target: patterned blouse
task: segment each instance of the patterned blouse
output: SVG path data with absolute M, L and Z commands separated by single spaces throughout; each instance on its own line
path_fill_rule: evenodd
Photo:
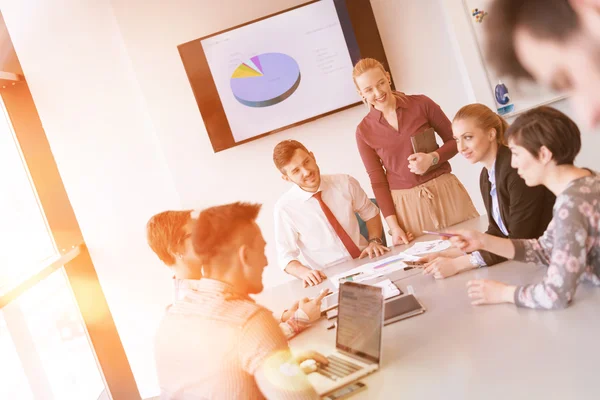
M 557 197 L 553 212 L 553 218 L 543 236 L 538 239 L 511 240 L 515 247 L 515 260 L 535 263 L 548 266 L 547 275 L 541 283 L 518 287 L 515 293 L 515 304 L 522 307 L 550 309 L 566 308 L 571 301 L 580 282 L 590 282 L 596 286 L 600 286 L 600 176 L 594 172 L 593 175 L 576 179 Z

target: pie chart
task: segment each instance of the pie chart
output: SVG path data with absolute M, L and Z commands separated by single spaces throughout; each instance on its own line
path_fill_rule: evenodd
M 293 94 L 300 84 L 301 76 L 298 64 L 292 57 L 282 53 L 262 53 L 247 60 L 235 68 L 230 80 L 231 89 L 235 98 L 242 104 L 249 107 L 267 107 L 282 102 Z

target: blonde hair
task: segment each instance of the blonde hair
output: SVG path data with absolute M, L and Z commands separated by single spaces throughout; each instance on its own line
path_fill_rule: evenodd
M 494 112 L 486 106 L 478 103 L 474 103 L 462 107 L 456 114 L 453 120 L 453 122 L 460 120 L 470 119 L 481 129 L 488 131 L 495 128 L 496 134 L 496 141 L 498 145 L 507 145 L 505 134 L 509 126 L 505 119 Z
M 375 59 L 371 58 L 363 58 L 356 63 L 353 69 L 352 74 L 353 81 L 358 92 L 360 93 L 360 89 L 356 82 L 356 78 L 364 73 L 369 70 L 374 69 L 379 69 L 383 72 L 387 79 L 391 82 L 388 71 L 386 71 L 382 63 Z M 404 93 L 399 93 L 399 100 L 404 101 L 405 97 Z M 363 97 L 363 103 L 370 109 L 369 105 Z

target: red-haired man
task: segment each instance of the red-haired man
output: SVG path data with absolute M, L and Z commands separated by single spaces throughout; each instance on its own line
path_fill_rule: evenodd
M 234 203 L 205 209 L 194 221 L 190 243 L 200 264 L 186 264 L 181 267 L 191 275 L 196 275 L 198 265 L 202 266 L 202 279 L 189 280 L 180 297 L 167 311 L 158 329 L 156 337 L 156 361 L 162 399 L 177 400 L 198 399 L 317 399 L 318 396 L 299 367 L 299 363 L 309 358 L 327 364 L 327 359 L 313 352 L 292 358 L 286 339 L 270 311 L 254 302 L 249 295 L 262 292 L 262 273 L 268 262 L 264 252 L 266 243 L 255 221 L 261 205 L 242 203 Z

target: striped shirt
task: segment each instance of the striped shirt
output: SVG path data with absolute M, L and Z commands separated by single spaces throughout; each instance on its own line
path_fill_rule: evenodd
M 301 309 L 297 309 L 291 317 L 285 321 L 282 320 L 283 314 L 288 310 L 284 310 L 278 319 L 280 327 L 286 338 L 289 340 L 310 326 L 310 321 L 308 315 Z M 196 280 L 179 279 L 173 278 L 174 301 L 180 300 L 185 294 L 187 290 L 192 290 Z
M 261 399 L 266 398 L 289 399 L 312 399 L 318 397 L 303 373 L 290 373 L 289 365 L 285 364 L 290 357 L 287 341 L 270 311 L 256 303 L 245 294 L 241 293 L 229 284 L 211 279 L 204 278 L 196 281 L 188 280 L 180 290 L 179 297 L 167 311 L 158 328 L 155 347 L 157 371 L 161 392 L 161 399 L 168 400 L 214 399 Z

